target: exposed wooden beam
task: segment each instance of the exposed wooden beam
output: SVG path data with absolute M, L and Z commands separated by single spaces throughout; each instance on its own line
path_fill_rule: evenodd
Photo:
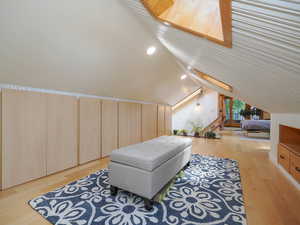
M 192 99 L 196 96 L 200 94 L 201 93 L 203 89 L 201 88 L 197 89 L 196 91 L 189 95 L 185 97 L 179 101 L 174 105 L 172 107 L 173 112 L 175 110 L 179 107 Z
M 193 71 L 195 72 L 196 76 L 200 77 L 199 78 L 204 80 L 215 86 L 216 86 L 225 90 L 231 92 L 233 91 L 233 87 L 232 86 L 221 81 L 217 79 L 210 75 L 204 73 L 195 69 Z

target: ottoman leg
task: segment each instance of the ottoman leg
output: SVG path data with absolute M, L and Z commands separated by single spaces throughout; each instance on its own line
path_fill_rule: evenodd
M 185 165 L 188 167 L 190 166 L 190 161 Z
M 153 208 L 154 201 L 151 199 L 146 199 L 145 197 L 144 201 L 145 207 L 146 210 L 151 211 Z
M 116 194 L 117 196 L 118 188 L 116 187 L 111 185 L 110 188 L 111 195 L 115 196 Z

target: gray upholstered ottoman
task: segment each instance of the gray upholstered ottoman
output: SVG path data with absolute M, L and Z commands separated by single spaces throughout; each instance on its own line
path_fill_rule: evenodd
M 153 199 L 158 192 L 184 167 L 188 164 L 191 156 L 192 146 L 192 141 L 190 138 L 186 138 L 173 136 L 163 136 L 145 142 L 121 148 L 114 151 L 111 155 L 111 162 L 109 165 L 109 175 L 112 195 L 116 195 L 119 188 L 130 192 L 145 198 L 145 205 L 146 209 L 151 210 L 153 203 Z

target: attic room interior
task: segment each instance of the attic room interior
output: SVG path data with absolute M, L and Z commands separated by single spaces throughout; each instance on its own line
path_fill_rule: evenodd
M 203 225 L 300 225 L 300 2 L 296 0 L 94 0 L 87 1 L 55 0 L 36 1 L 1 0 L 0 5 L 0 225 Z

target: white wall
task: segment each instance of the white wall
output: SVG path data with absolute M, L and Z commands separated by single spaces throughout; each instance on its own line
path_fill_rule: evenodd
M 300 189 L 300 184 L 299 184 L 284 170 L 278 165 L 277 158 L 277 146 L 279 142 L 279 125 L 281 124 L 297 128 L 300 128 L 300 114 L 294 114 L 278 113 L 275 113 L 271 114 L 271 151 L 269 152 L 269 156 L 271 160 L 275 165 L 279 166 L 280 169 L 284 174 L 287 177 L 293 182 L 298 189 Z
M 208 125 L 216 119 L 218 115 L 218 93 L 212 90 L 206 89 L 204 95 L 199 98 L 197 97 L 193 98 L 190 102 L 181 106 L 173 112 L 173 129 L 183 129 L 192 130 L 191 121 L 196 122 L 201 121 L 204 127 Z M 197 106 L 197 102 L 199 102 L 201 106 Z
M 180 76 L 185 72 L 175 59 L 148 30 L 117 0 L 91 0 L 87 1 L 77 0 L 28 0 L 24 1 L 16 0 L 0 0 L 0 83 L 17 85 L 29 87 L 87 94 L 91 95 L 140 100 L 149 102 L 166 103 L 173 104 L 183 98 L 187 93 L 191 93 L 199 88 L 199 84 L 190 79 L 180 80 Z M 154 46 L 158 49 L 153 56 L 147 56 L 146 51 L 149 46 Z

